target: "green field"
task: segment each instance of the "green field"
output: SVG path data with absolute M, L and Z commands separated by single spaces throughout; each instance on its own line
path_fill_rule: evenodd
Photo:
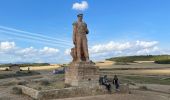
M 122 62 L 126 63 L 127 62 L 142 61 L 159 61 L 157 62 L 161 61 L 165 62 L 163 63 L 170 62 L 169 58 L 170 60 L 170 55 L 140 55 L 138 56 L 129 56 L 115 57 L 107 59 L 105 60 L 108 60 L 118 62 Z

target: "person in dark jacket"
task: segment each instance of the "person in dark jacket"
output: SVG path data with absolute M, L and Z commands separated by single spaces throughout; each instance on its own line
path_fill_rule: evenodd
M 107 75 L 105 75 L 102 80 L 102 86 L 103 84 L 110 93 L 111 91 L 111 85 L 108 80 Z
M 115 85 L 115 89 L 118 90 L 119 88 L 119 81 L 117 75 L 114 75 L 113 81 L 113 85 Z

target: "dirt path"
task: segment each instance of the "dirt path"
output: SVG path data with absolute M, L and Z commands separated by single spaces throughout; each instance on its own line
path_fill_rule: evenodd
M 136 84 L 137 87 L 146 86 L 148 90 L 155 91 L 156 92 L 165 93 L 170 95 L 170 85 L 166 85 L 152 84 Z
M 53 99 L 56 100 L 170 100 L 170 95 L 160 93 L 154 92 L 144 91 L 140 91 L 134 90 L 132 94 L 120 94 L 104 95 L 95 96 L 83 97 L 72 98 L 60 99 Z
M 33 99 L 25 95 L 17 95 L 10 93 L 11 87 L 9 87 L 5 86 L 7 87 L 3 86 L 5 87 L 0 86 L 0 100 L 33 100 Z

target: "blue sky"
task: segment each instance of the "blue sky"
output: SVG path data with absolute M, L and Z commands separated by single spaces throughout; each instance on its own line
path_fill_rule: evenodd
M 170 54 L 170 49 L 169 45 L 170 41 L 169 36 L 170 38 L 170 5 L 169 7 L 170 1 L 168 0 L 102 0 L 84 0 L 88 3 L 88 7 L 85 11 L 80 11 L 72 9 L 73 3 L 81 3 L 82 0 L 0 0 L 0 57 L 0 63 L 21 62 L 41 62 L 60 63 L 72 61 L 69 55 L 69 50 L 72 46 L 72 24 L 76 19 L 76 15 L 80 12 L 84 14 L 84 19 L 87 24 L 90 31 L 88 36 L 89 48 L 90 56 L 92 60 L 102 60 L 109 57 L 115 56 L 130 55 L 153 54 Z

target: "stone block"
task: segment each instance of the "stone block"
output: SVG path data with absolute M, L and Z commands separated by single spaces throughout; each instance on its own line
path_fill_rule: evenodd
M 79 63 L 72 62 L 69 67 L 66 68 L 65 73 L 65 83 L 70 85 L 73 86 L 79 86 L 81 87 L 84 86 L 82 87 L 87 86 L 91 86 L 89 87 L 98 86 L 99 84 L 99 68 L 96 66 L 91 62 L 77 62 Z

